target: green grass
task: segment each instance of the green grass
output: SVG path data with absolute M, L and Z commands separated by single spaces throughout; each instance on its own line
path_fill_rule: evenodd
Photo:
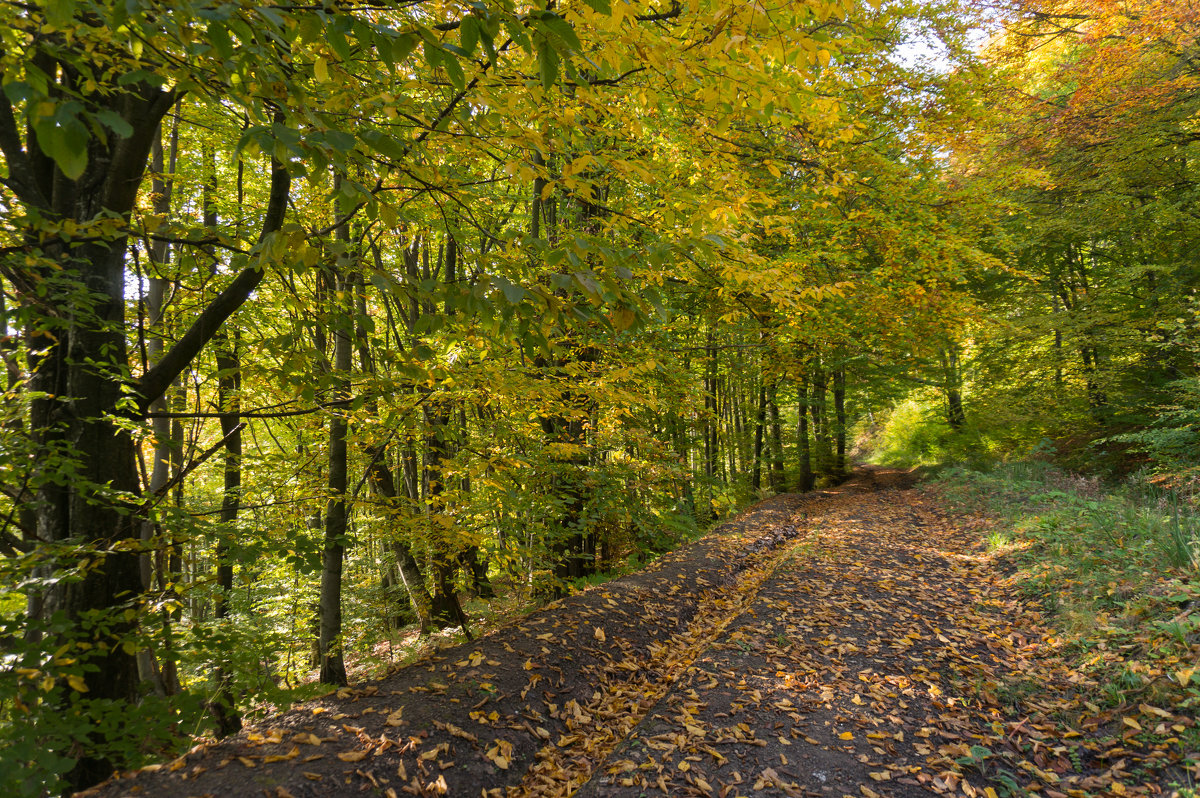
M 1070 641 L 1081 666 L 1103 676 L 1102 703 L 1113 706 L 1155 698 L 1181 706 L 1200 707 L 1200 670 L 1190 673 L 1200 654 L 1200 511 L 1185 498 L 1131 487 L 1110 487 L 1096 478 L 1074 475 L 1039 461 L 1002 464 L 987 472 L 955 468 L 944 470 L 930 483 L 944 502 L 991 519 L 983 534 L 1026 597 L 1041 604 L 1059 631 Z M 1120 650 L 1122 657 L 1098 656 Z

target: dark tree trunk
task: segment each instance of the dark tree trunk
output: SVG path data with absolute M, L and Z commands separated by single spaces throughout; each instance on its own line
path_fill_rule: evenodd
M 798 466 L 798 488 L 800 492 L 806 492 L 812 490 L 814 483 L 812 467 L 808 418 L 809 390 L 809 381 L 807 375 L 802 374 L 797 384 L 798 402 L 797 400 L 798 420 L 797 428 Z
M 229 601 L 233 588 L 233 566 L 230 553 L 230 536 L 236 534 L 234 528 L 241 505 L 242 472 L 241 467 L 242 448 L 240 406 L 241 377 L 238 333 L 236 327 L 231 337 L 225 330 L 219 331 L 214 338 L 216 360 L 218 371 L 218 400 L 222 415 L 220 421 L 225 448 L 222 504 L 220 516 L 221 526 L 215 553 L 217 564 L 217 589 L 214 599 L 214 616 L 220 624 L 230 615 Z M 227 736 L 240 730 L 242 725 L 233 694 L 231 666 L 226 656 L 217 662 L 214 671 L 215 692 L 208 705 L 216 723 L 218 736 Z M 215 198 L 217 188 L 215 154 L 211 149 L 205 153 L 206 166 L 211 170 L 203 191 L 204 225 L 215 233 L 218 221 Z
M 224 486 L 220 517 L 222 526 L 215 553 L 217 564 L 217 591 L 214 598 L 214 616 L 220 623 L 230 616 L 229 598 L 232 593 L 234 571 L 229 542 L 241 505 L 242 472 L 241 467 L 242 448 L 240 406 L 241 373 L 238 347 L 239 337 L 236 330 L 231 338 L 223 332 L 217 340 L 218 392 L 222 416 L 220 420 L 225 443 Z M 231 666 L 227 659 L 219 662 L 213 672 L 216 690 L 209 706 L 217 725 L 218 736 L 226 736 L 240 731 L 242 724 L 233 694 Z
M 947 347 L 941 350 L 940 354 L 943 371 L 943 382 L 946 399 L 947 421 L 950 427 L 955 430 L 961 430 L 965 424 L 965 413 L 962 396 L 962 379 L 959 367 L 957 346 L 952 343 Z
M 138 656 L 133 636 L 144 588 L 141 565 L 142 513 L 131 497 L 140 493 L 136 445 L 129 431 L 133 421 L 127 403 L 125 306 L 127 234 L 123 231 L 103 240 L 66 241 L 43 236 L 35 221 L 24 232 L 24 243 L 43 259 L 27 266 L 14 257 L 6 274 L 30 319 L 26 332 L 31 403 L 28 429 L 37 462 L 31 475 L 32 521 L 40 541 L 70 547 L 69 559 L 84 567 L 80 579 L 53 580 L 46 588 L 32 626 L 60 612 L 72 629 L 57 641 L 84 667 L 88 702 L 63 701 L 63 723 L 87 729 L 86 707 L 96 701 L 134 702 L 139 696 Z M 78 180 L 68 179 L 34 141 L 32 133 L 18 129 L 10 100 L 0 97 L 0 143 L 6 163 L 6 186 L 33 218 L 73 221 L 85 225 L 103 217 L 129 220 L 161 119 L 173 102 L 173 95 L 144 84 L 132 84 L 110 95 L 91 94 L 85 102 L 117 115 L 133 128 L 128 139 L 97 127 L 89 133 L 87 166 Z M 109 734 L 96 729 L 84 737 L 66 782 L 73 788 L 87 787 L 111 773 L 115 763 L 97 751 Z M 27 56 L 51 81 L 61 80 L 63 94 L 72 94 L 76 72 L 65 65 L 61 70 L 50 50 L 38 43 Z
M 348 482 L 348 421 L 346 408 L 338 407 L 331 414 L 329 420 L 327 492 L 320 592 L 320 625 L 318 645 L 320 653 L 320 682 L 344 686 L 347 682 L 342 641 L 342 579 L 346 541 L 348 533 L 348 516 L 346 498 Z M 352 340 L 348 325 L 353 313 L 353 296 L 347 276 L 350 269 L 343 261 L 335 270 L 333 277 L 333 356 L 331 385 L 334 399 L 348 399 L 350 392 L 349 375 L 352 364 Z M 348 254 L 350 237 L 348 225 L 344 223 L 336 230 L 337 239 L 342 242 Z M 340 176 L 335 181 L 335 189 L 340 180 Z
M 708 497 L 707 517 L 715 519 L 714 488 L 718 473 L 719 452 L 718 448 L 717 417 L 718 406 L 716 393 L 717 379 L 717 352 L 714 333 L 710 328 L 706 336 L 704 394 L 705 411 L 703 419 L 704 451 L 704 467 Z
M 833 476 L 833 448 L 827 413 L 827 376 L 820 359 L 814 359 L 810 374 L 812 390 L 809 405 L 812 422 L 814 442 L 814 470 L 816 477 L 827 479 Z
M 784 458 L 782 428 L 778 403 L 778 381 L 773 377 L 769 383 L 767 391 L 767 404 L 770 421 L 771 445 L 771 457 L 770 486 L 773 491 L 778 492 L 784 490 L 785 483 L 784 470 Z
M 431 601 L 422 572 L 406 541 L 394 535 L 389 538 L 388 546 L 394 558 L 396 577 L 407 595 L 413 615 L 424 633 L 432 629 Z M 366 441 L 361 447 L 367 458 L 367 477 L 373 491 L 395 510 L 399 509 L 401 496 L 388 455 L 387 446 Z M 365 374 L 375 375 L 375 360 L 365 332 L 360 325 L 367 317 L 365 286 L 361 271 L 351 275 L 355 291 L 356 312 L 359 324 L 356 328 L 356 340 L 361 368 Z M 378 403 L 373 397 L 367 404 L 368 414 L 378 417 Z M 377 262 L 379 254 L 376 250 Z
M 458 565 L 458 554 L 448 539 L 447 532 L 433 516 L 445 513 L 446 509 L 444 497 L 445 471 L 453 453 L 450 440 L 450 427 L 453 407 L 446 400 L 432 399 L 424 403 L 426 431 L 426 456 L 424 481 L 430 516 L 429 534 L 431 539 L 433 586 L 431 598 L 431 616 L 434 624 L 440 628 L 460 626 L 469 637 L 468 621 L 461 607 L 454 581 Z M 456 281 L 458 253 L 457 242 L 453 236 L 447 236 L 444 251 L 444 280 L 448 287 Z M 423 248 L 424 276 L 426 280 L 434 276 L 429 266 L 429 249 L 427 241 Z M 448 295 L 443 313 L 448 318 L 455 314 Z M 437 313 L 436 306 L 429 302 L 423 310 L 427 313 Z
M 833 390 L 835 414 L 835 427 L 836 449 L 834 465 L 834 472 L 839 478 L 845 475 L 847 471 L 846 455 L 847 443 L 847 419 L 845 407 L 845 372 L 844 367 L 840 367 L 833 372 Z
M 762 475 L 764 440 L 767 410 L 767 391 L 765 382 L 760 375 L 755 425 L 752 476 L 752 486 L 755 491 L 760 490 L 762 485 L 761 475 Z

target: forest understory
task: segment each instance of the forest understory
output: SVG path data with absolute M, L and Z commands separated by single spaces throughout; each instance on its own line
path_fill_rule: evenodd
M 88 796 L 245 796 L 427 795 L 544 796 L 676 795 L 899 796 L 935 794 L 981 796 L 1171 795 L 1192 782 L 1199 741 L 1194 710 L 1154 704 L 1155 690 L 1102 709 L 1103 673 L 1082 667 L 1076 642 L 1054 630 L 1041 610 L 1020 593 L 1001 554 L 988 551 L 981 531 L 988 519 L 950 511 L 934 489 L 915 489 L 912 473 L 866 466 L 838 488 L 772 497 L 641 571 L 567 598 L 481 639 L 439 651 L 380 680 L 351 685 L 176 759 L 106 782 Z

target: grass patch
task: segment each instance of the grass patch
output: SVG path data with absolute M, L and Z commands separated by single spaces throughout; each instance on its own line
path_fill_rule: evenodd
M 931 483 L 944 503 L 991 519 L 983 534 L 1024 595 L 1042 604 L 1050 620 L 1067 641 L 1078 668 L 1093 675 L 1102 687 L 1089 700 L 1108 709 L 1145 703 L 1195 710 L 1200 707 L 1200 516 L 1194 504 L 1180 497 L 1129 487 L 1109 487 L 1096 478 L 1079 476 L 1040 462 L 1008 463 L 987 471 L 947 468 Z

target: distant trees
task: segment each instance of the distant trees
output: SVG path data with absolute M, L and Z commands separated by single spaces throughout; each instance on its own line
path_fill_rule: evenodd
M 994 244 L 1009 268 L 978 284 L 979 297 L 989 306 L 987 329 L 980 328 L 971 358 L 974 400 L 1005 419 L 1012 429 L 1009 439 L 1027 446 L 1042 436 L 1092 438 L 1151 423 L 1181 383 L 1195 378 L 1194 294 L 1198 286 L 1196 138 L 1190 124 L 1198 103 L 1195 38 L 1200 25 L 1195 9 L 1149 0 L 1120 5 L 1029 1 L 1016 6 L 1005 31 L 985 52 L 995 68 L 994 109 L 982 136 L 960 140 L 964 175 L 979 191 L 994 191 L 1009 207 L 999 219 Z

